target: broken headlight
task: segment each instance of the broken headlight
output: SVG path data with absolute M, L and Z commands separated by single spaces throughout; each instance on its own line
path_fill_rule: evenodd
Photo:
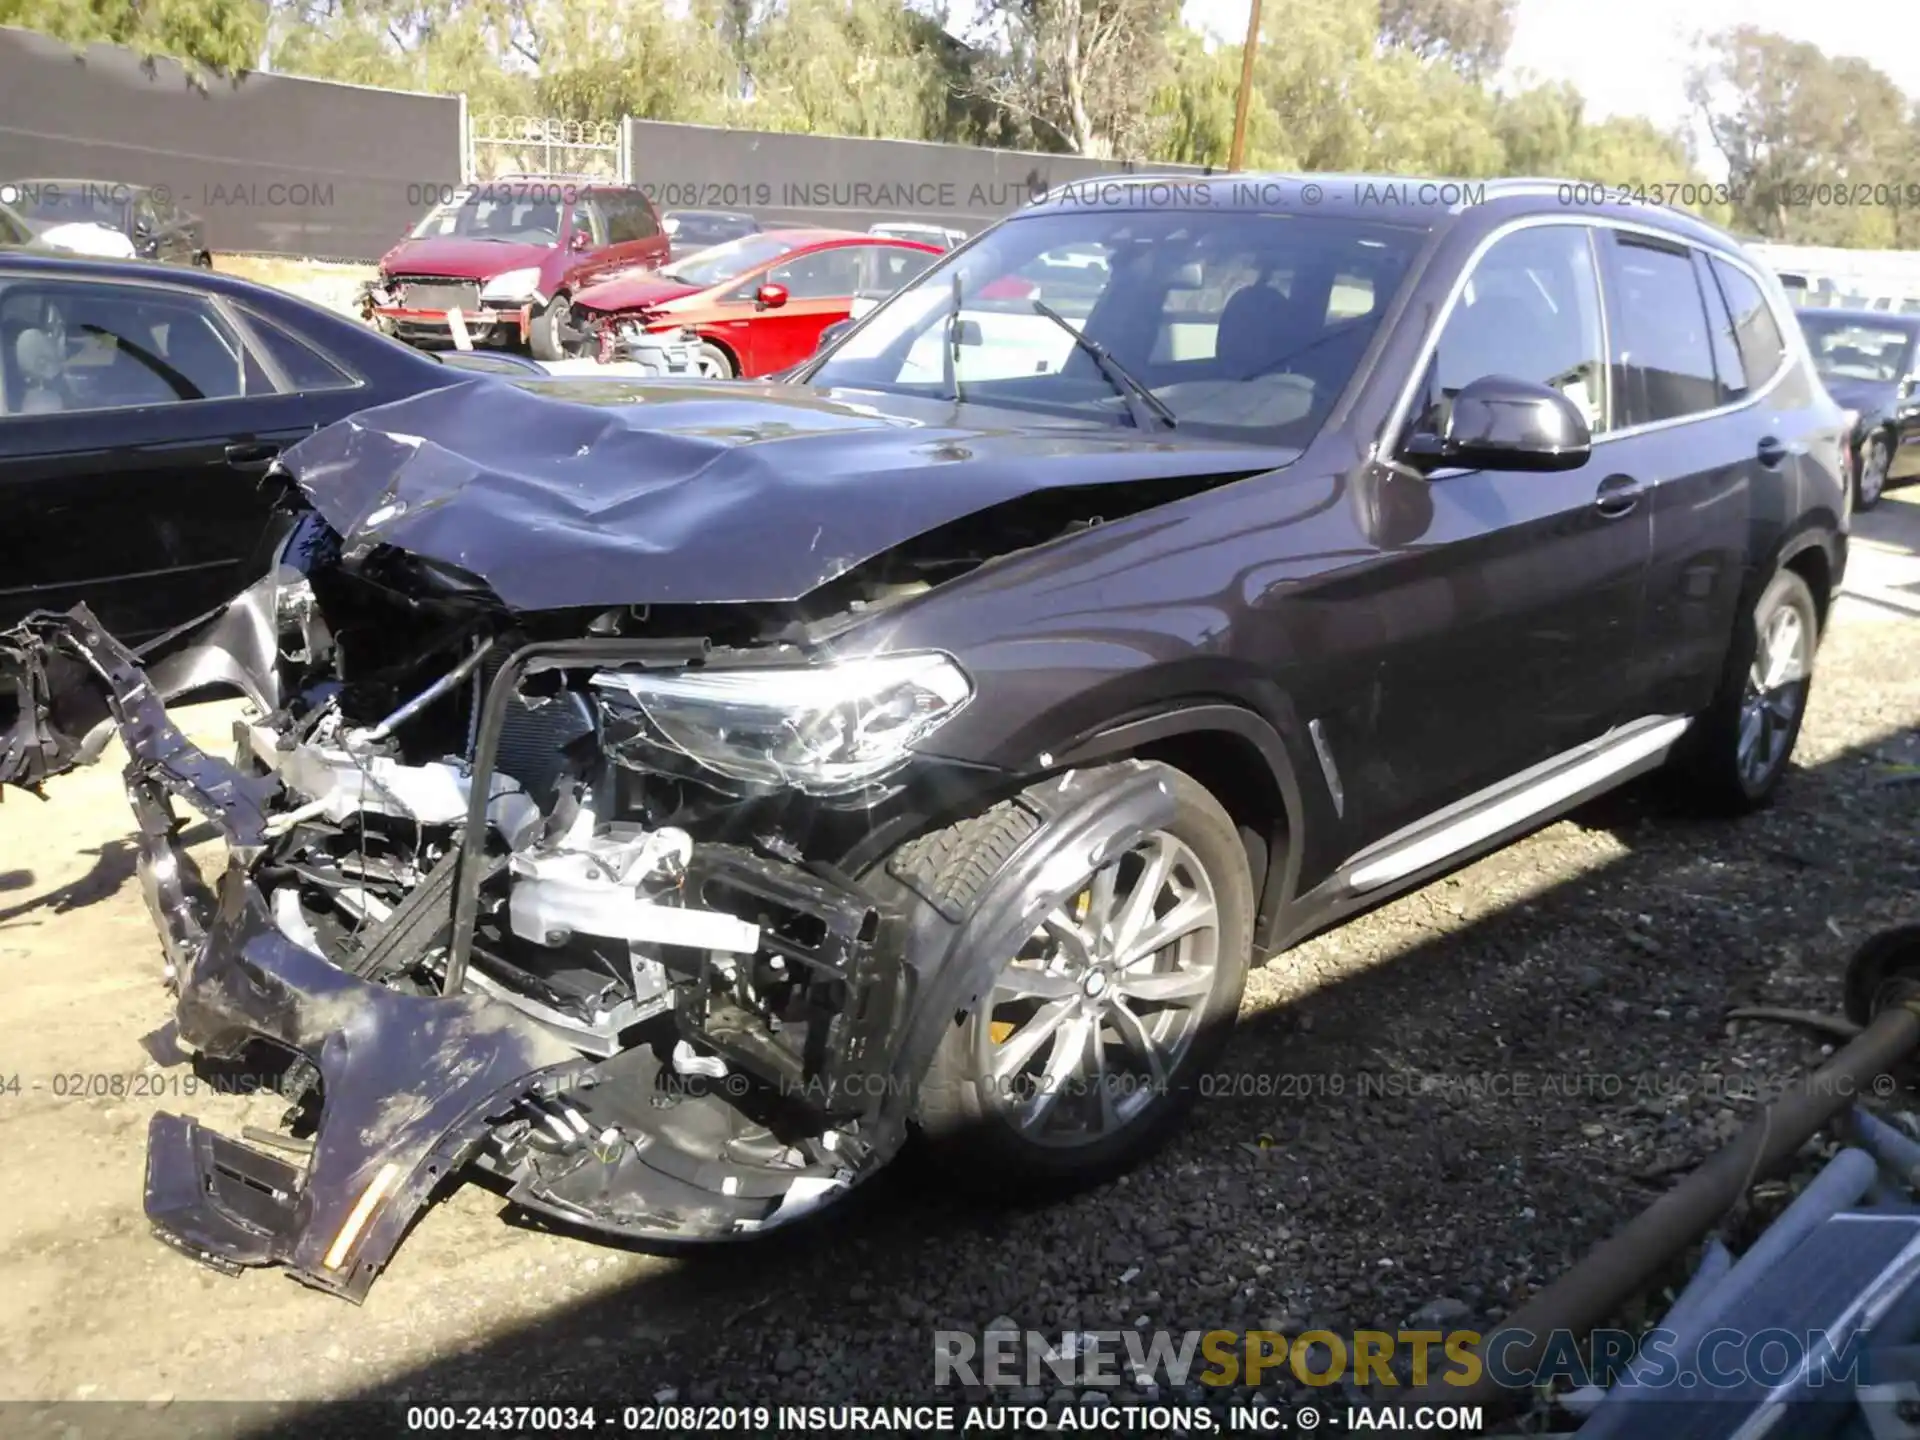
M 613 750 L 651 748 L 684 757 L 717 776 L 757 790 L 790 788 L 821 797 L 849 793 L 885 776 L 909 760 L 912 746 L 958 712 L 972 696 L 971 681 L 951 657 L 915 652 L 802 667 L 774 667 L 664 673 L 601 672 L 591 681 L 608 721 L 608 738 Z

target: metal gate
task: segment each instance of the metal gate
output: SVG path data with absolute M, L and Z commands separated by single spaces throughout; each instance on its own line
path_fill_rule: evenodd
M 624 143 L 625 127 L 617 122 L 569 120 L 555 117 L 492 114 L 469 118 L 463 164 L 464 179 L 471 184 L 509 174 L 578 175 L 626 181 L 630 174 L 629 158 Z

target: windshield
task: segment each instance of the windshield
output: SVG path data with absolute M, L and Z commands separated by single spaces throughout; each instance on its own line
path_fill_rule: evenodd
M 1857 380 L 1880 383 L 1895 383 L 1911 370 L 1908 354 L 1914 336 L 1904 327 L 1879 325 L 1803 311 L 1800 315 L 1817 372 L 1824 378 Z
M 742 216 L 706 214 L 694 212 L 671 213 L 663 218 L 663 225 L 677 246 L 713 246 L 755 233 L 758 227 L 753 218 Z
M 811 383 L 936 396 L 1128 424 L 1135 412 L 1096 357 L 1096 347 L 1163 406 L 1181 429 L 1295 446 L 1310 439 L 1351 376 L 1422 237 L 1419 231 L 1383 223 L 1282 214 L 1080 210 L 1009 219 L 929 270 L 862 321 L 806 378 Z M 1050 310 L 1096 345 L 1083 345 L 1046 312 Z M 958 275 L 958 325 L 953 324 Z
M 784 255 L 798 247 L 799 242 L 790 238 L 759 234 L 754 234 L 713 247 L 676 263 L 661 273 L 668 278 L 704 288 L 724 283 Z
M 93 223 L 119 231 L 126 230 L 130 196 L 122 187 L 29 183 L 0 187 L 0 201 L 10 206 L 38 229 L 73 223 Z
M 466 192 L 435 208 L 415 227 L 411 238 L 455 237 L 523 243 L 550 244 L 557 242 L 561 221 L 561 201 L 551 194 L 520 197 L 509 194 Z

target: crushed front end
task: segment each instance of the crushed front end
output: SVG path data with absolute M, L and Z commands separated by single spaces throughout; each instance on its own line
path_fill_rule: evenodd
M 469 1164 L 494 1174 L 516 1202 L 574 1226 L 632 1238 L 679 1241 L 740 1237 L 812 1211 L 886 1160 L 905 1133 L 892 1078 L 912 985 L 900 949 L 881 944 L 894 916 L 849 878 L 804 856 L 812 831 L 844 826 L 868 759 L 840 745 L 844 775 L 821 769 L 823 798 L 783 767 L 837 741 L 753 731 L 781 725 L 754 695 L 790 651 L 762 646 L 745 669 L 711 641 L 618 634 L 622 616 L 515 616 L 454 577 L 395 552 L 360 567 L 340 566 L 338 536 L 311 514 L 287 550 L 308 555 L 235 603 L 279 635 L 275 677 L 248 686 L 262 712 L 235 723 L 232 760 L 190 743 L 135 658 L 81 608 L 14 631 L 7 668 L 22 699 L 9 726 L 18 779 L 54 772 L 96 712 L 83 704 L 67 722 L 42 702 L 84 666 L 120 728 L 140 842 L 139 876 L 179 999 L 166 1043 L 217 1063 L 270 1049 L 285 1061 L 286 1147 L 258 1148 L 164 1113 L 150 1127 L 146 1211 L 164 1241 L 219 1269 L 280 1264 L 310 1284 L 359 1300 L 435 1189 Z M 864 682 L 906 736 L 931 712 L 966 700 L 949 667 L 925 658 L 886 666 Z M 180 806 L 208 817 L 225 835 L 225 868 L 204 879 L 183 850 Z M 716 751 L 701 730 L 719 712 L 736 741 Z
M 637 365 L 649 376 L 672 377 L 700 377 L 701 341 L 697 330 L 648 311 L 600 311 L 577 305 L 571 311 L 572 328 L 579 353 L 604 364 L 619 363 Z
M 1041 934 L 1067 903 L 1174 815 L 1164 768 L 1131 761 L 1041 772 L 998 768 L 941 728 L 975 706 L 975 681 L 953 654 L 907 643 L 914 611 L 997 556 L 1081 531 L 1097 515 L 1217 481 L 1213 453 L 1173 457 L 1202 474 L 1090 496 L 979 446 L 970 483 L 946 473 L 971 452 L 842 400 L 752 386 L 662 385 L 616 407 L 484 380 L 444 388 L 320 432 L 287 455 L 303 499 L 270 573 L 150 670 L 79 609 L 0 633 L 0 782 L 32 785 L 95 754 L 117 722 L 139 834 L 139 874 L 179 997 L 171 1041 L 206 1065 L 279 1063 L 286 1133 L 220 1137 L 182 1116 L 158 1115 L 150 1135 L 147 1210 L 164 1239 L 216 1267 L 283 1265 L 308 1283 L 359 1298 L 436 1187 L 479 1169 L 530 1212 L 625 1240 L 708 1241 L 748 1236 L 819 1209 L 883 1166 L 956 1089 L 929 1090 L 933 1063 L 1016 955 L 1049 967 L 1039 985 L 1072 988 L 1070 945 Z M 212 688 L 240 692 L 252 705 L 225 757 L 190 743 L 163 702 Z M 225 833 L 225 861 L 204 880 L 181 846 L 193 810 Z M 948 484 L 900 485 L 899 466 L 938 463 Z M 1019 1084 L 1062 1095 L 1026 1045 Z

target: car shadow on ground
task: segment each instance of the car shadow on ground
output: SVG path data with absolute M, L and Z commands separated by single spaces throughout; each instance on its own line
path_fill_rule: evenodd
M 1720 1144 L 1766 1096 L 1709 1095 L 1706 1105 L 1648 1100 L 1733 1069 L 1727 1008 L 1750 1001 L 1838 1010 L 1840 969 L 1854 945 L 1914 903 L 1889 877 L 1920 875 L 1911 792 L 1884 783 L 1891 753 L 1912 736 L 1897 731 L 1790 775 L 1771 809 L 1731 824 L 1689 817 L 1646 782 L 1594 803 L 1547 833 L 1399 901 L 1411 942 L 1321 984 L 1300 977 L 1343 949 L 1341 930 L 1308 942 L 1250 981 L 1250 1006 L 1206 1081 L 1211 1093 L 1164 1152 L 1115 1185 L 1040 1207 L 982 1205 L 912 1151 L 829 1213 L 749 1243 L 716 1246 L 363 1391 L 359 1400 L 641 1403 L 669 1390 L 682 1401 L 961 1399 L 932 1391 L 932 1333 L 945 1327 L 979 1332 L 999 1314 L 1040 1330 L 1122 1328 L 1144 1313 L 1168 1330 L 1250 1327 L 1309 1303 L 1316 1324 L 1403 1324 L 1418 1296 L 1450 1295 L 1483 1319 L 1508 1313 Z M 1223 1238 L 1281 1249 L 1280 1265 L 1253 1300 L 1250 1282 L 1215 1273 Z M 1779 1027 L 1740 1042 L 1768 1047 L 1765 1070 L 1780 1077 L 1819 1060 L 1822 1038 Z M 858 1347 L 851 1377 L 807 1389 L 808 1337 L 826 1334 Z M 257 1434 L 321 1434 L 325 1413 L 305 1415 Z M 1506 1278 L 1484 1285 L 1492 1245 Z M 1852 834 L 1872 834 L 1877 848 L 1863 855 Z
M 34 899 L 12 906 L 0 907 L 0 928 L 31 915 L 61 916 L 111 898 L 137 871 L 137 847 L 131 839 L 111 839 L 95 849 L 79 852 L 94 857 L 94 863 L 83 875 Z M 221 833 L 209 822 L 201 821 L 184 829 L 181 842 L 189 846 L 213 840 Z M 33 883 L 32 872 L 22 871 L 0 875 L 0 890 L 24 888 Z

